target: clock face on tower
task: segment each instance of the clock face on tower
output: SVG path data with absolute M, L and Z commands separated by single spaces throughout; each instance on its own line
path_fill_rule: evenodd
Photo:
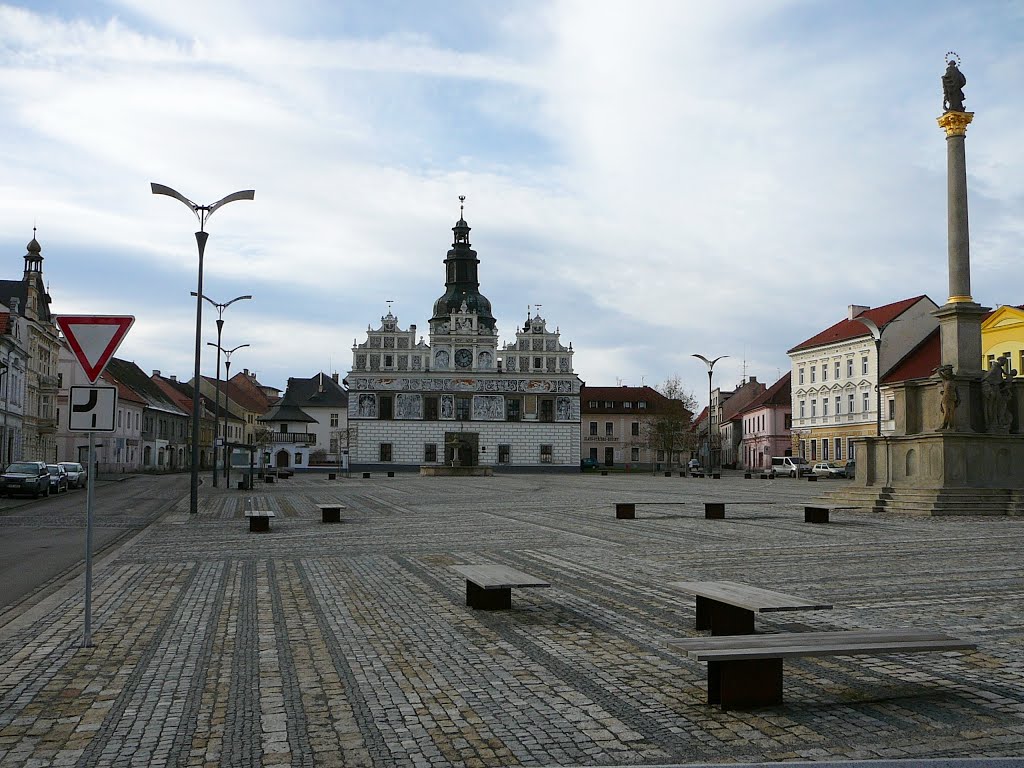
M 468 368 L 472 365 L 473 357 L 471 350 L 467 349 L 458 349 L 455 353 L 455 363 L 458 368 Z

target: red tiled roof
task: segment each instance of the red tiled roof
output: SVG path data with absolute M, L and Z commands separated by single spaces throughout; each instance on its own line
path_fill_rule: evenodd
M 627 386 L 611 387 L 599 387 L 583 386 L 580 391 L 581 413 L 637 413 L 637 409 L 633 408 L 626 409 L 624 403 L 635 403 L 643 401 L 649 405 L 645 412 L 655 412 L 664 407 L 672 401 L 650 386 L 632 387 Z M 595 401 L 599 404 L 596 411 L 587 404 L 591 401 Z M 612 408 L 603 407 L 603 402 L 613 402 Z
M 870 335 L 868 328 L 857 320 L 844 319 L 805 341 L 790 349 L 788 353 L 807 348 L 811 348 L 846 340 Z M 920 301 L 928 299 L 927 295 L 920 295 L 883 306 L 866 310 L 857 316 L 872 320 L 881 329 L 915 304 Z
M 100 379 L 116 387 L 118 400 L 147 405 L 148 401 L 131 388 L 116 378 L 109 374 L 103 374 Z
M 776 382 L 741 411 L 739 415 L 764 407 L 771 405 L 791 405 L 791 371 L 785 374 Z
M 941 363 L 941 339 L 940 332 L 937 327 L 918 346 L 913 349 L 888 372 L 882 379 L 882 384 L 890 384 L 913 379 L 930 377 Z

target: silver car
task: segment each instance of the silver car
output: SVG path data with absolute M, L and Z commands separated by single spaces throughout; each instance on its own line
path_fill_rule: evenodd
M 68 486 L 72 488 L 86 488 L 88 476 L 87 471 L 82 464 L 75 462 L 60 462 L 59 466 L 63 467 L 68 476 Z

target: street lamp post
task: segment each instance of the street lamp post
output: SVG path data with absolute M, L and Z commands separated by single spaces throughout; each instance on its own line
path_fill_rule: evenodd
M 882 331 L 876 323 L 869 318 L 859 317 L 854 317 L 854 321 L 861 323 L 869 330 L 873 339 L 876 353 L 876 381 L 875 385 L 876 393 L 876 436 L 880 437 L 882 433 L 881 428 L 882 417 L 880 379 L 881 372 L 880 363 L 880 351 Z
M 231 354 L 239 349 L 251 346 L 248 344 L 241 344 L 229 350 L 222 349 L 220 345 L 220 337 L 218 333 L 218 342 L 215 346 L 212 342 L 207 342 L 208 345 L 217 347 L 218 353 L 218 379 L 217 406 L 219 411 L 220 393 L 219 366 L 220 353 L 223 352 L 225 357 L 225 381 L 229 381 L 230 359 Z M 227 487 L 229 483 L 229 456 L 227 444 L 228 418 L 228 396 L 225 392 L 224 423 L 224 428 L 223 432 L 224 438 L 224 454 L 223 463 L 225 479 L 225 486 Z M 252 298 L 250 297 L 240 297 L 243 298 Z M 214 452 L 216 456 L 216 448 Z
M 200 205 L 193 202 L 172 188 L 156 183 L 151 183 L 151 190 L 153 194 L 165 195 L 178 200 L 188 207 L 196 216 L 200 224 L 200 230 L 195 233 L 198 252 L 198 282 L 196 294 L 196 316 L 192 430 L 190 500 L 190 514 L 198 514 L 200 410 L 201 327 L 202 323 L 203 277 L 203 260 L 208 235 L 205 231 L 205 223 L 219 207 L 233 201 L 254 199 L 254 190 L 244 190 L 233 193 L 210 205 Z
M 218 487 L 216 440 L 218 436 L 217 427 L 220 411 L 220 397 L 221 391 L 219 370 L 220 370 L 221 339 L 223 324 L 223 313 L 226 308 L 237 301 L 252 299 L 251 295 L 238 296 L 225 303 L 219 303 L 214 301 L 204 294 L 202 298 L 211 304 L 218 311 L 217 326 L 217 339 L 216 382 L 216 407 L 214 437 L 214 447 L 213 487 Z M 190 294 L 196 296 L 195 291 Z M 227 399 L 225 396 L 225 408 Z
M 0 468 L 5 468 L 8 462 L 7 449 L 7 422 L 8 398 L 9 382 L 8 378 L 9 370 L 9 363 L 5 361 L 0 361 L 0 382 L 5 382 L 4 395 L 3 422 L 2 441 L 0 444 Z
M 708 425 L 708 446 L 709 476 L 713 473 L 714 463 L 712 449 L 711 422 L 712 416 L 712 388 L 713 366 L 721 359 L 728 357 L 728 355 L 723 355 L 711 360 L 699 354 L 692 354 L 691 356 L 698 358 L 705 362 L 708 368 L 709 386 Z

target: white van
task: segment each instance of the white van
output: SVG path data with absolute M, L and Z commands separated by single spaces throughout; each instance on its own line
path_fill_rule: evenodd
M 799 456 L 789 457 L 772 457 L 769 472 L 772 476 L 784 475 L 795 478 L 799 476 L 803 476 L 811 473 L 812 468 L 804 458 Z

